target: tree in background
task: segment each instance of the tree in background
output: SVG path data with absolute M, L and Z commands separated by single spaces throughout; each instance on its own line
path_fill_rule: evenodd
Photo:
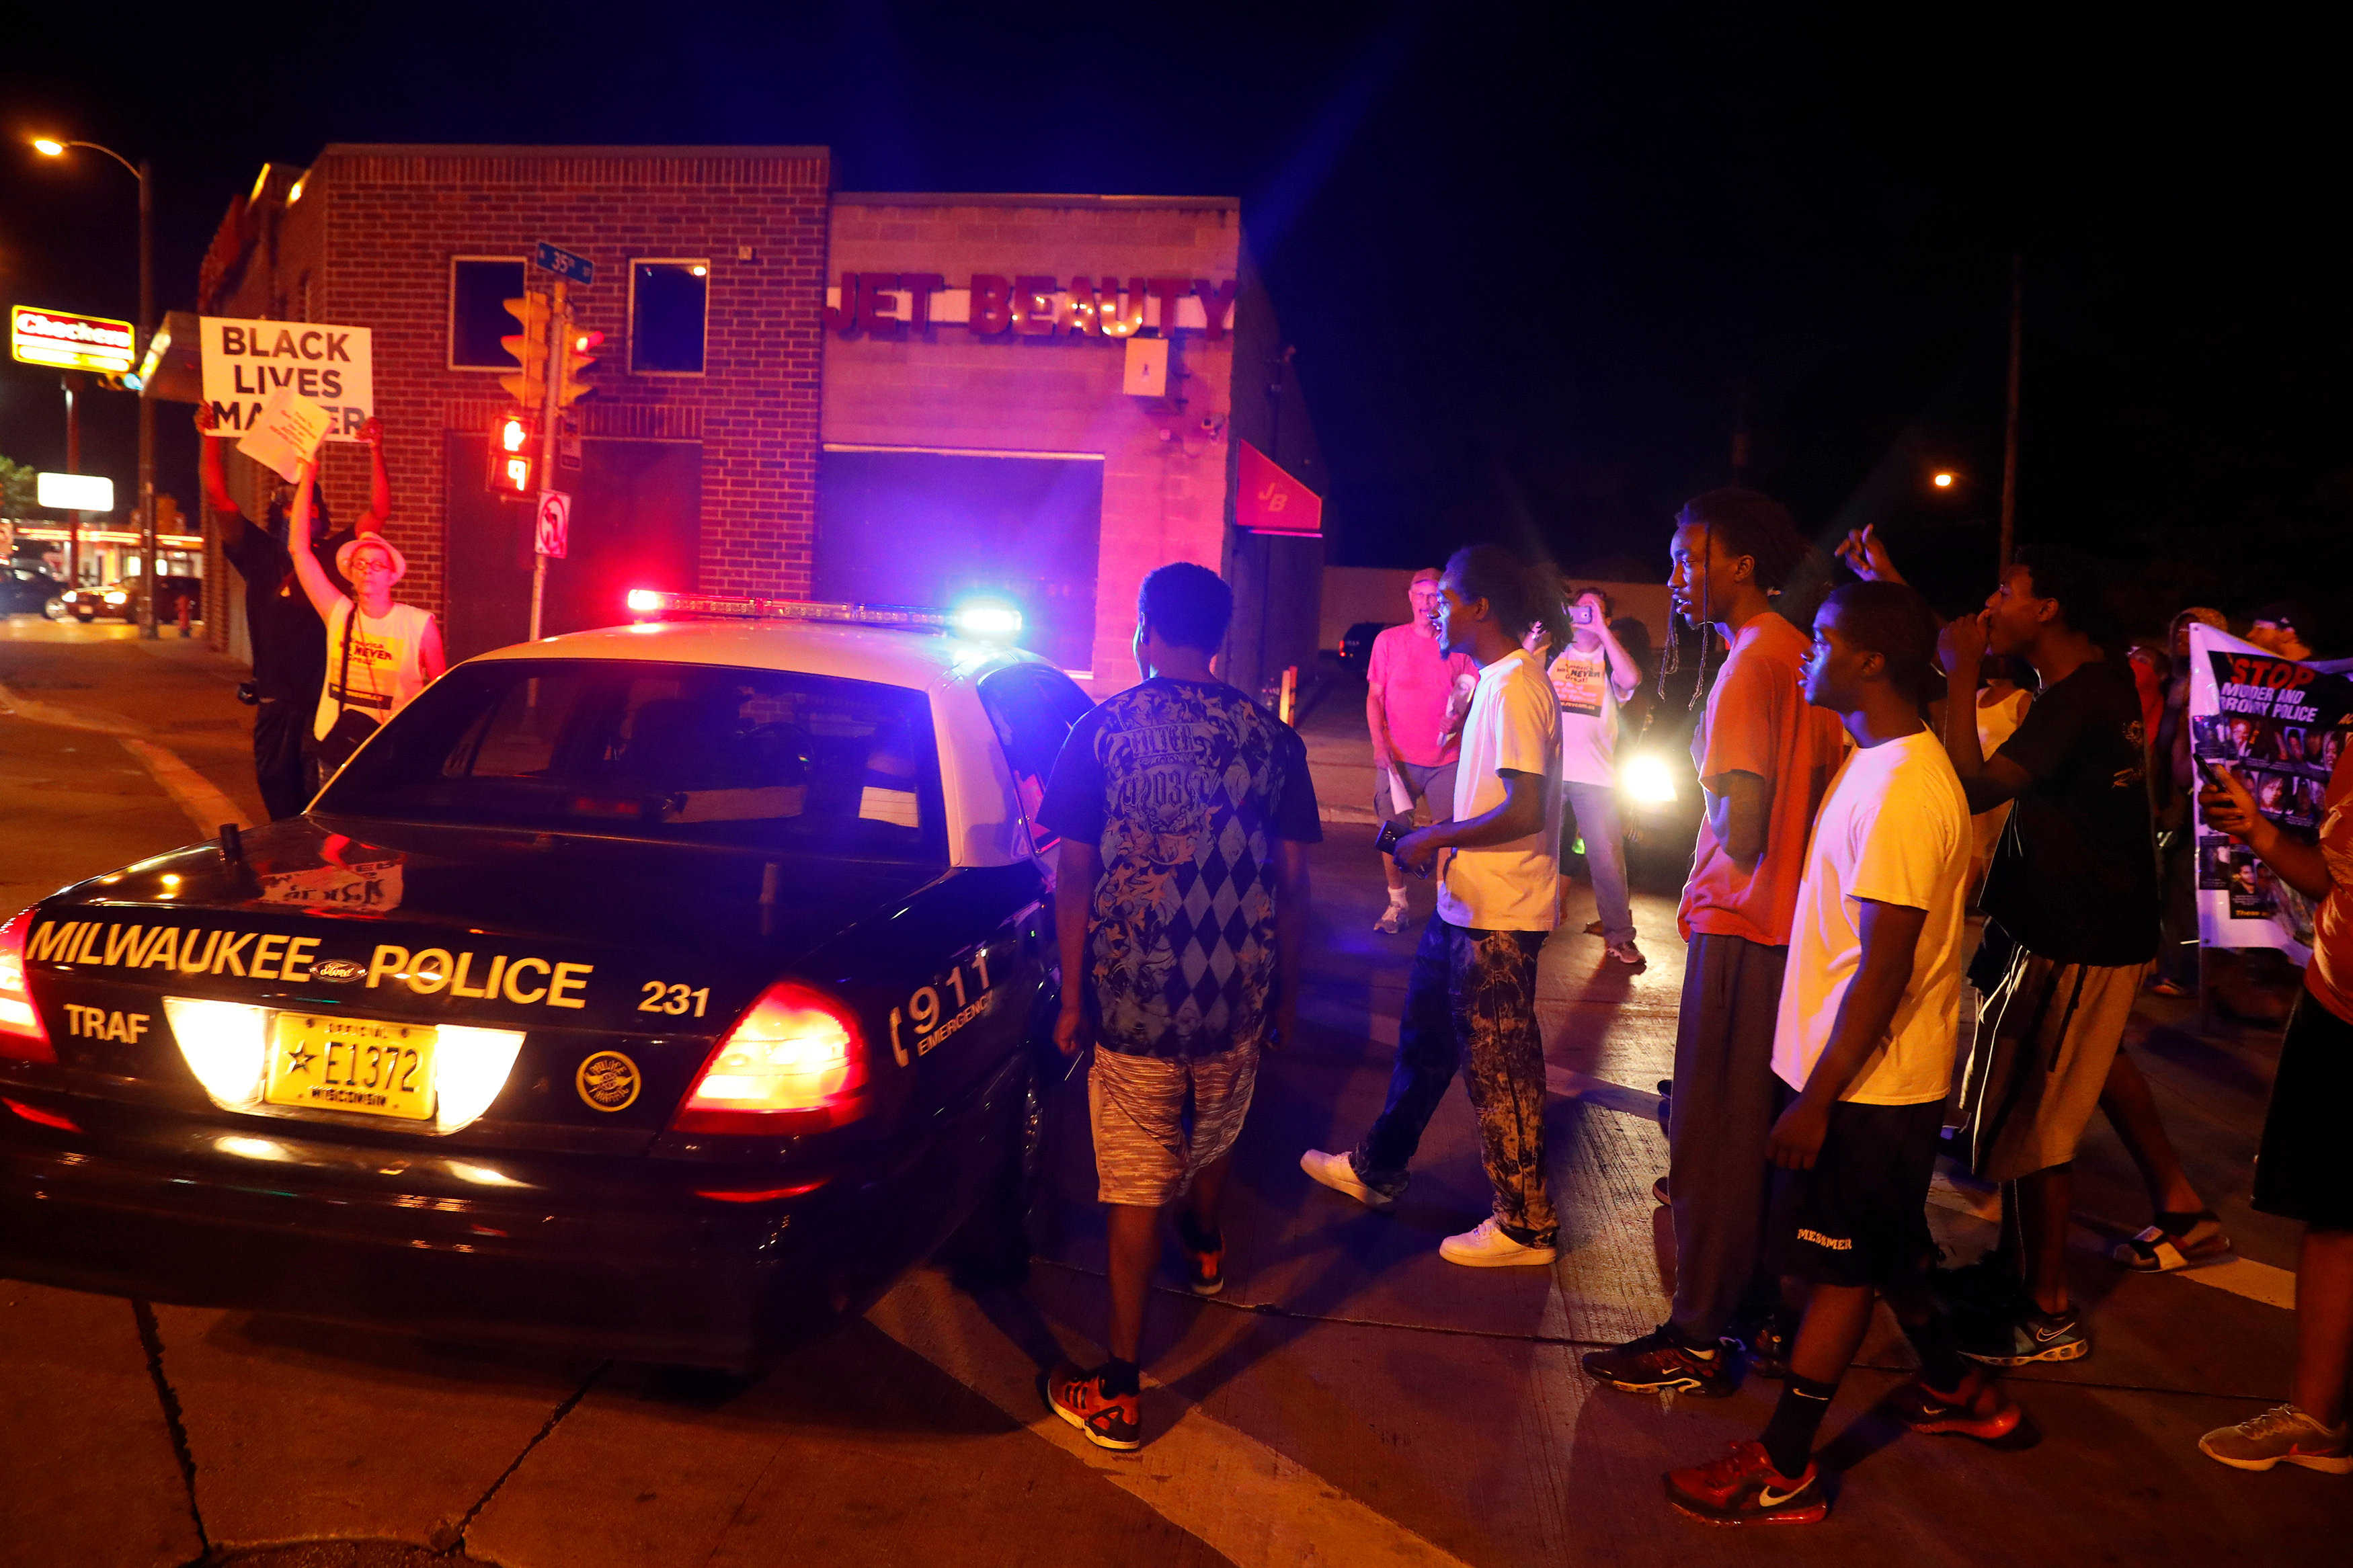
M 0 455 L 0 516 L 16 518 L 29 515 L 37 506 L 37 469 Z

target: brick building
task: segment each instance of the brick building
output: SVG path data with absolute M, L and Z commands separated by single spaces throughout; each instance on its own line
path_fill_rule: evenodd
M 385 426 L 395 505 L 388 531 L 411 563 L 398 596 L 438 614 L 454 659 L 525 636 L 531 576 L 526 508 L 487 492 L 488 430 L 510 405 L 496 378 L 514 366 L 495 340 L 518 330 L 500 302 L 549 279 L 524 259 L 542 238 L 594 260 L 595 283 L 571 289 L 576 321 L 606 336 L 554 486 L 575 495 L 572 556 L 549 565 L 546 630 L 619 620 L 623 593 L 640 586 L 931 605 L 981 595 L 1014 599 L 1029 617 L 1031 644 L 1107 690 L 1126 683 L 1135 584 L 1153 564 L 1184 558 L 1227 569 L 1242 602 L 1228 667 L 1246 687 L 1313 654 L 1320 542 L 1246 538 L 1233 528 L 1237 439 L 1249 439 L 1320 490 L 1319 461 L 1230 198 L 833 194 L 827 149 L 336 146 L 301 171 L 269 166 L 224 218 L 199 279 L 201 314 L 367 327 L 374 332 L 374 408 Z M 331 510 L 349 519 L 366 500 L 364 449 L 332 442 L 322 463 Z M 235 573 L 207 572 L 216 638 L 241 639 Z M 232 458 L 233 489 L 260 479 Z

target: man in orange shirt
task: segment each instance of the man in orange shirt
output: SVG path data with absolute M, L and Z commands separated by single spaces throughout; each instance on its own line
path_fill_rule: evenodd
M 1807 546 L 1781 505 L 1755 491 L 1727 488 L 1698 496 L 1680 511 L 1672 548 L 1671 602 L 1687 624 L 1720 630 L 1730 648 L 1692 742 L 1705 806 L 1677 922 L 1689 944 L 1676 1046 L 1669 1183 L 1679 1268 L 1672 1317 L 1651 1334 L 1582 1358 L 1588 1373 L 1628 1391 L 1728 1393 L 1733 1386 L 1720 1342 L 1759 1270 L 1768 1194 L 1767 1140 L 1781 1104 L 1770 1062 L 1783 974 L 1811 823 L 1847 742 L 1837 717 L 1807 702 L 1802 685 L 1810 638 L 1774 609 L 1772 598 L 1806 557 Z

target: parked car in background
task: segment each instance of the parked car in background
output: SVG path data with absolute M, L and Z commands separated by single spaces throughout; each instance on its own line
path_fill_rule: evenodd
M 1361 679 L 1368 676 L 1370 652 L 1373 642 L 1390 623 L 1366 621 L 1353 624 L 1344 635 L 1338 653 L 1341 666 L 1344 671 Z
M 126 579 L 106 586 L 68 590 L 62 595 L 64 612 L 88 624 L 104 615 L 136 622 L 141 614 L 142 579 Z M 183 599 L 187 602 L 192 619 L 201 613 L 202 579 L 187 576 L 164 576 L 158 611 L 158 622 L 176 622 Z
M 65 601 L 66 586 L 42 567 L 19 561 L 10 562 L 4 576 L 0 576 L 0 615 L 41 614 L 53 620 L 62 619 L 68 612 Z

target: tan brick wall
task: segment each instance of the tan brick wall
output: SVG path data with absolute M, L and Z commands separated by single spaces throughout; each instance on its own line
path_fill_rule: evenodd
M 1122 394 L 1124 352 L 1120 340 L 1076 336 L 977 336 L 958 324 L 889 340 L 825 334 L 823 438 L 829 443 L 1102 454 L 1105 471 L 1093 660 L 1097 690 L 1114 690 L 1134 681 L 1130 647 L 1136 586 L 1152 567 L 1184 559 L 1219 569 L 1228 517 L 1229 448 L 1225 428 L 1234 384 L 1230 335 L 1216 342 L 1190 329 L 1176 335 L 1176 363 L 1186 373 L 1181 410 Z M 1237 277 L 1240 216 L 1233 205 L 890 205 L 865 198 L 835 204 L 828 279 L 837 285 L 843 271 L 936 272 L 959 289 L 976 274 L 1053 274 L 1067 287 L 1071 276 L 1182 277 L 1222 282 Z

